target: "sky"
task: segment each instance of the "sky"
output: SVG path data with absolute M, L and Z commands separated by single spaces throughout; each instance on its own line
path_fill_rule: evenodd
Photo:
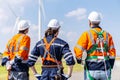
M 70 46 L 70 48 L 73 52 L 73 47 L 74 47 L 81 34 L 85 31 L 89 30 L 90 28 L 88 24 L 88 17 L 89 13 L 93 11 L 97 11 L 101 13 L 103 17 L 100 25 L 104 30 L 110 33 L 113 37 L 114 42 L 117 54 L 118 55 L 120 55 L 120 32 L 119 34 L 120 26 L 120 1 L 118 0 L 43 0 L 44 13 L 42 15 L 42 35 L 40 36 L 44 37 L 44 33 L 47 28 L 47 25 L 51 18 L 52 19 L 57 19 L 59 20 L 61 25 L 60 32 L 58 37 L 68 42 Z M 14 31 L 14 27 L 16 20 L 17 17 L 21 17 L 19 18 L 22 19 L 28 20 L 31 25 L 28 35 L 31 37 L 31 50 L 32 50 L 38 40 L 38 9 L 39 5 L 38 4 L 38 0 L 0 0 L 0 42 L 0 52 L 4 52 L 7 42 L 13 35 L 17 33 L 17 26 Z

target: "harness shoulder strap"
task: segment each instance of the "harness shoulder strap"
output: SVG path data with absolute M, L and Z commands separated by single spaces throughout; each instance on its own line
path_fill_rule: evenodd
M 91 32 L 89 30 L 90 37 L 92 41 L 92 46 L 93 45 L 87 52 L 89 54 L 90 54 L 97 49 L 99 41 L 98 43 L 97 39 L 96 42 L 93 42 L 94 40 L 93 41 L 93 36 L 91 36 Z M 90 29 L 97 33 L 98 37 L 99 38 L 103 38 L 104 29 L 103 31 L 102 29 L 99 33 L 97 30 L 94 29 Z
M 45 39 L 45 36 L 43 40 L 45 44 L 45 48 L 49 51 L 49 49 L 52 44 L 55 40 L 57 38 L 53 38 L 48 44 L 46 37 Z

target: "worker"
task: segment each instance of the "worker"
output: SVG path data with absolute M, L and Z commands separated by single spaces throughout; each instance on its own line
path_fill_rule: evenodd
M 78 63 L 81 64 L 83 60 L 82 61 L 82 57 L 85 53 L 86 54 L 85 63 L 84 70 L 85 68 L 84 73 L 85 75 L 84 80 L 111 80 L 111 69 L 113 69 L 116 53 L 115 46 L 114 48 L 114 43 L 111 35 L 100 27 L 99 25 L 101 21 L 102 17 L 101 13 L 94 11 L 90 13 L 88 17 L 89 22 L 90 30 L 87 31 L 82 33 L 81 37 L 79 38 L 77 43 L 74 48 L 75 55 Z
M 30 47 L 30 38 L 27 34 L 29 30 L 30 25 L 29 24 L 26 20 L 21 20 L 20 22 L 19 20 L 18 27 L 18 33 L 12 37 L 13 38 L 9 40 L 6 46 L 6 48 L 3 54 L 2 63 L 3 67 L 5 64 L 8 72 L 8 80 L 29 80 L 29 73 L 28 75 L 29 67 L 27 65 L 28 56 Z
M 40 79 L 37 80 L 66 80 L 71 77 L 72 73 L 73 66 L 75 63 L 72 52 L 71 51 L 69 48 L 69 47 L 68 43 L 61 39 L 57 37 L 58 35 L 59 30 L 61 26 L 60 25 L 58 21 L 59 20 L 53 19 L 51 19 L 48 25 L 48 29 L 46 30 L 44 38 L 42 39 L 38 42 L 36 44 L 29 57 L 28 64 L 30 67 L 34 66 L 34 65 L 36 62 L 39 56 L 41 57 L 42 61 L 42 68 L 41 79 L 37 72 L 35 68 L 35 66 L 33 72 L 36 77 Z M 66 62 L 67 67 L 68 65 L 68 72 L 65 76 L 63 72 L 62 58 L 63 56 Z

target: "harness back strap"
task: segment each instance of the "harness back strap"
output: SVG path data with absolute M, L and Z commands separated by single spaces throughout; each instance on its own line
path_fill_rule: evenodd
M 93 45 L 87 52 L 87 54 L 91 54 L 92 53 L 97 49 L 98 45 L 96 42 L 94 45 L 93 43 Z M 101 32 L 97 32 L 95 29 L 91 29 L 96 32 L 98 36 L 102 37 L 104 31 L 102 30 Z M 107 52 L 108 50 L 107 43 L 104 43 L 104 51 Z M 90 32 L 89 31 L 89 33 L 90 33 Z
M 43 63 L 45 61 L 43 60 L 53 61 L 51 62 L 56 62 L 56 61 L 49 52 L 50 51 L 50 47 L 55 40 L 57 38 L 55 37 L 49 42 L 51 43 L 48 43 L 46 38 L 43 39 L 43 40 L 45 44 L 45 48 L 44 46 L 45 50 L 44 55 L 42 59 Z

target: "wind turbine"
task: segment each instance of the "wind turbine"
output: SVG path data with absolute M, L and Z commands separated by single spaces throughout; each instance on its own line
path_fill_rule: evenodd
M 43 37 L 41 35 L 42 33 L 42 15 L 45 20 L 45 12 L 43 2 L 42 0 L 39 0 L 39 4 L 38 13 L 38 38 L 39 40 Z
M 15 30 L 20 19 L 20 17 L 18 17 L 12 8 L 10 4 L 6 1 L 8 7 L 10 11 L 11 11 L 13 15 L 16 19 L 14 26 L 12 30 L 12 34 L 14 34 Z

